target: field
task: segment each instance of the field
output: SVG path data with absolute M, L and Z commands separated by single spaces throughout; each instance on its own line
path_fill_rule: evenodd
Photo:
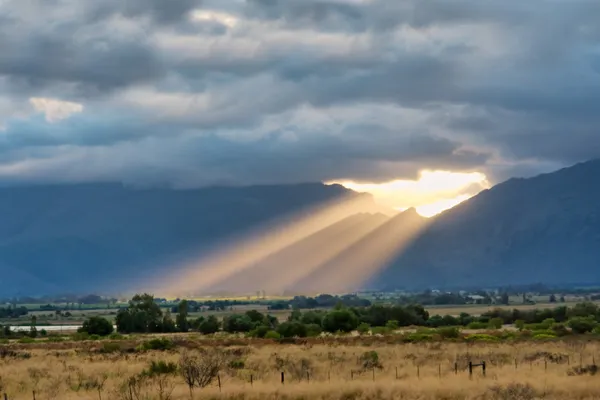
M 580 339 L 567 341 L 498 343 L 470 343 L 440 342 L 413 344 L 396 344 L 393 337 L 353 337 L 304 339 L 283 344 L 267 340 L 249 339 L 207 339 L 191 335 L 169 336 L 177 346 L 167 351 L 142 351 L 139 346 L 151 337 L 139 337 L 114 342 L 106 341 L 12 344 L 1 347 L 0 388 L 10 399 L 31 399 L 35 390 L 37 399 L 179 400 L 191 398 L 188 388 L 180 374 L 154 376 L 143 380 L 131 380 L 149 366 L 152 360 L 179 363 L 182 353 L 218 356 L 221 367 L 217 377 L 206 388 L 193 390 L 194 399 L 234 399 L 238 400 L 281 399 L 361 400 L 382 399 L 508 400 L 549 399 L 597 399 L 600 395 L 600 382 L 593 364 L 600 355 L 600 343 Z M 475 367 L 472 378 L 468 372 L 468 361 L 476 363 L 486 361 L 485 377 L 480 367 Z M 282 371 L 286 382 L 280 383 Z
M 48 311 L 32 311 L 27 315 L 19 318 L 13 319 L 0 320 L 0 324 L 9 324 L 16 325 L 20 324 L 29 325 L 32 315 L 36 316 L 38 325 L 52 325 L 56 324 L 71 325 L 79 325 L 87 318 L 91 316 L 101 316 L 113 320 L 118 309 L 114 308 L 109 309 L 105 308 L 85 309 L 79 310 L 74 310 L 70 311 L 71 317 L 57 316 L 54 312 Z M 503 305 L 460 305 L 438 306 L 426 306 L 427 311 L 432 315 L 450 315 L 457 316 L 462 313 L 466 313 L 477 316 L 496 308 L 507 309 L 529 310 L 533 309 L 554 308 L 561 304 L 553 303 L 521 304 L 515 302 L 507 306 Z M 290 314 L 292 310 L 268 310 L 268 307 L 264 305 L 250 304 L 233 306 L 231 310 L 221 311 L 215 311 L 193 312 L 189 314 L 190 318 L 196 318 L 202 316 L 215 315 L 220 318 L 237 313 L 243 313 L 249 310 L 256 310 L 264 313 L 268 313 L 276 317 L 281 321 L 285 321 Z M 582 299 L 573 297 L 567 299 L 566 305 L 570 306 Z

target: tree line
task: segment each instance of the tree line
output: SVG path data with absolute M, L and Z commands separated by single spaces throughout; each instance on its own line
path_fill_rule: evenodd
M 578 304 L 572 307 L 561 306 L 551 309 L 514 310 L 494 309 L 479 316 L 462 313 L 458 316 L 448 315 L 432 315 L 421 305 L 391 305 L 375 304 L 364 307 L 347 307 L 339 302 L 333 309 L 293 310 L 285 322 L 281 322 L 274 316 L 254 310 L 226 316 L 221 320 L 214 316 L 190 318 L 189 302 L 185 300 L 180 301 L 175 315 L 168 309 L 163 311 L 151 295 L 142 294 L 132 297 L 127 308 L 120 309 L 116 317 L 116 328 L 119 333 L 162 333 L 195 331 L 205 334 L 212 334 L 221 331 L 229 333 L 242 333 L 250 336 L 271 338 L 316 336 L 324 332 L 332 333 L 386 329 L 411 326 L 435 328 L 450 327 L 467 327 L 475 329 L 498 328 L 505 324 L 514 324 L 521 329 L 539 330 L 564 327 L 565 323 L 574 331 L 583 333 L 594 329 L 600 320 L 600 310 L 596 304 L 588 302 Z M 98 318 L 106 322 L 89 319 L 81 330 L 90 334 L 108 334 L 112 332 L 112 324 L 102 318 Z

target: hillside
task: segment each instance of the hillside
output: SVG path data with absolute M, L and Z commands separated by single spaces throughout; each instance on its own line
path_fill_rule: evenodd
M 458 206 L 437 216 L 410 247 L 399 256 L 372 283 L 379 287 L 415 286 L 419 287 L 511 284 L 541 282 L 551 284 L 580 283 L 600 283 L 600 185 L 600 159 L 580 164 L 555 172 L 527 179 L 512 179 L 483 192 Z
M 238 187 L 218 187 L 189 190 L 149 189 L 135 189 L 116 184 L 80 184 L 70 185 L 15 187 L 0 188 L 0 287 L 4 295 L 115 290 L 128 287 L 126 283 L 154 273 L 170 273 L 161 269 L 172 261 L 195 254 L 201 254 L 203 250 L 231 237 L 298 212 L 310 212 L 311 207 L 336 199 L 356 198 L 362 211 L 369 212 L 379 210 L 370 196 L 353 192 L 338 185 L 308 184 Z

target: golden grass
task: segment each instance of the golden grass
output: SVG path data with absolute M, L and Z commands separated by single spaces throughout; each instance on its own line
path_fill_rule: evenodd
M 591 375 L 569 376 L 568 371 L 582 363 L 589 364 L 600 355 L 600 344 L 593 342 L 523 342 L 511 344 L 477 343 L 473 344 L 457 343 L 399 344 L 373 343 L 368 346 L 331 341 L 318 344 L 287 345 L 260 341 L 246 341 L 247 345 L 219 346 L 223 342 L 188 339 L 185 347 L 217 346 L 228 360 L 244 360 L 244 369 L 225 368 L 220 372 L 221 390 L 214 384 L 207 388 L 195 391 L 195 399 L 232 399 L 245 400 L 274 399 L 370 400 L 379 399 L 477 399 L 481 400 L 528 399 L 600 399 L 600 377 Z M 21 355 L 27 352 L 32 357 L 25 359 L 11 354 L 0 360 L 0 392 L 5 391 L 11 399 L 30 399 L 35 389 L 37 400 L 56 399 L 126 399 L 127 392 L 119 389 L 128 378 L 143 371 L 151 360 L 178 361 L 181 351 L 101 354 L 95 351 L 103 342 L 87 343 L 49 343 L 26 345 L 11 345 L 4 347 Z M 172 400 L 189 399 L 188 389 L 180 376 L 169 378 L 168 384 L 173 386 Z M 382 368 L 366 366 L 360 356 L 367 351 L 377 351 Z M 484 378 L 479 367 L 470 379 L 467 370 L 468 361 L 487 361 L 487 373 Z M 151 383 L 145 388 L 146 400 L 160 400 L 155 383 Z M 94 378 L 106 381 L 100 391 L 88 384 Z M 285 385 L 280 382 L 280 372 L 285 371 Z M 455 361 L 460 370 L 455 374 Z

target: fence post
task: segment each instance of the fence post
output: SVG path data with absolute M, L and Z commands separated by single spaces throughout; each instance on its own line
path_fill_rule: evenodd
M 514 361 L 515 366 L 515 370 L 519 369 L 518 368 L 518 365 L 516 357 Z
M 470 360 L 469 362 L 468 368 L 469 370 L 469 377 L 472 378 L 473 368 L 472 362 Z
M 459 374 L 458 373 L 458 364 L 456 361 L 454 365 L 455 375 Z
M 328 370 L 328 380 L 330 383 L 330 370 Z
M 485 378 L 486 374 L 486 362 L 484 361 L 482 361 L 482 369 L 483 375 Z
M 351 380 L 353 380 L 353 376 L 354 372 L 355 371 L 351 370 Z
M 398 378 L 398 367 L 395 367 L 395 375 L 397 381 Z
M 8 397 L 6 393 L 4 393 L 4 400 L 8 400 Z
M 251 373 L 250 378 L 250 383 L 252 387 L 253 385 L 253 376 Z
M 582 360 L 583 362 L 583 356 L 581 352 L 580 355 L 580 366 L 584 365 L 583 364 Z
M 375 369 L 373 366 L 372 373 L 373 381 L 375 381 Z
M 441 378 L 441 364 L 439 364 L 438 367 L 438 373 L 440 380 Z
M 420 378 L 420 368 L 417 364 L 417 377 Z
M 33 395 L 33 400 L 36 400 L 35 391 L 35 390 L 32 391 Z
M 306 374 L 307 382 L 310 382 L 310 378 L 309 371 L 307 371 Z
M 547 371 L 547 359 L 544 360 L 545 364 L 545 371 Z
M 283 385 L 285 380 L 284 376 L 284 373 L 282 370 L 281 375 L 281 382 Z
M 217 376 L 218 380 L 218 385 L 220 393 L 221 391 L 221 381 L 219 373 Z

